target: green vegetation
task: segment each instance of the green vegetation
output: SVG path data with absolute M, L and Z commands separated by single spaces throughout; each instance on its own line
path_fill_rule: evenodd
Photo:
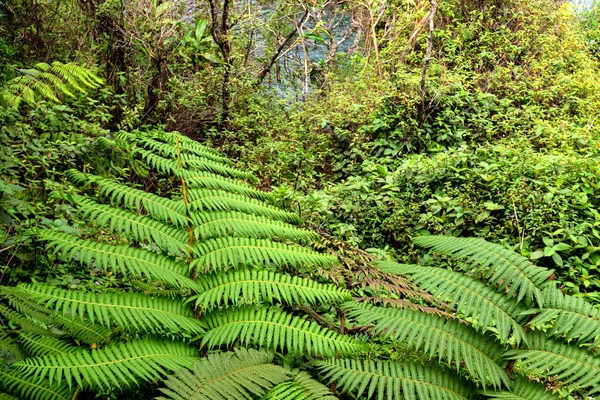
M 447 1 L 244 2 L 232 1 L 59 1 L 17 0 L 0 4 L 0 399 L 152 398 L 171 399 L 593 399 L 600 390 L 600 275 L 600 163 L 599 3 L 592 1 L 578 5 L 547 0 Z

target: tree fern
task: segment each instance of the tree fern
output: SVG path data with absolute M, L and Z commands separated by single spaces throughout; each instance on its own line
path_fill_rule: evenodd
M 397 341 L 405 342 L 413 349 L 421 350 L 430 358 L 438 358 L 440 362 L 447 364 L 459 371 L 464 367 L 469 373 L 473 377 L 484 385 L 492 385 L 498 388 L 503 384 L 508 384 L 509 380 L 501 365 L 503 349 L 496 343 L 488 337 L 479 334 L 473 329 L 454 320 L 448 320 L 431 314 L 427 314 L 408 309 L 394 309 L 377 307 L 359 303 L 344 303 L 351 311 L 348 316 L 361 325 L 376 323 L 372 331 L 379 335 L 383 334 Z
M 483 392 L 484 395 L 489 398 L 507 400 L 556 400 L 559 398 L 548 390 L 543 385 L 536 382 L 532 382 L 525 378 L 520 376 L 517 376 L 510 386 L 510 391 Z
M 559 290 L 554 288 L 548 288 L 544 290 L 544 308 L 537 310 L 531 310 L 527 314 L 539 313 L 528 325 L 532 327 L 541 328 L 547 328 L 548 323 L 553 327 L 546 332 L 551 335 L 564 337 L 567 340 L 575 339 L 581 343 L 592 342 L 593 347 L 600 346 L 600 310 L 593 307 L 583 299 L 571 296 L 565 295 Z
M 139 339 L 124 343 L 109 343 L 103 349 L 81 350 L 64 355 L 57 354 L 25 359 L 14 365 L 27 376 L 37 379 L 49 378 L 50 384 L 56 383 L 61 384 L 66 382 L 71 389 L 75 383 L 78 387 L 97 387 L 103 389 L 117 388 L 122 389 L 141 380 L 150 381 L 158 378 L 169 370 L 174 370 L 184 367 L 190 368 L 196 359 L 196 349 L 181 342 L 162 341 L 146 339 Z
M 191 370 L 179 370 L 165 381 L 166 388 L 160 388 L 161 392 L 166 396 L 159 399 L 187 400 L 202 399 L 220 400 L 241 399 L 253 399 L 265 393 L 275 385 L 289 379 L 291 374 L 289 370 L 271 363 L 273 356 L 266 352 L 249 349 L 237 349 L 233 352 L 211 354 L 196 362 Z
M 497 292 L 492 288 L 477 280 L 460 273 L 440 268 L 411 265 L 404 265 L 391 262 L 381 262 L 376 265 L 382 270 L 393 273 L 409 275 L 416 285 L 432 293 L 439 299 L 444 301 L 452 307 L 456 306 L 458 312 L 467 316 L 476 318 L 476 325 L 484 329 L 495 327 L 501 340 L 507 342 L 512 331 L 518 344 L 525 339 L 525 332 L 515 317 L 526 310 L 511 298 Z
M 514 350 L 507 353 L 508 357 L 517 361 L 517 365 L 528 373 L 540 376 L 553 377 L 567 384 L 571 384 L 581 389 L 588 389 L 588 393 L 592 394 L 600 391 L 600 359 L 584 349 L 562 343 L 545 338 L 540 332 L 529 335 L 528 349 Z
M 39 400 L 70 400 L 74 397 L 71 389 L 65 384 L 52 384 L 47 379 L 31 378 L 20 372 L 15 370 L 4 370 L 0 364 L 0 388 L 10 393 L 17 395 L 20 399 Z
M 337 258 L 329 255 L 325 255 L 300 246 L 293 246 L 264 239 L 260 239 L 227 237 L 212 239 L 200 243 L 193 249 L 197 257 L 190 266 L 198 266 L 206 271 L 215 270 L 225 270 L 229 268 L 241 266 L 259 266 L 271 263 L 276 266 L 280 267 L 288 265 L 299 267 L 306 265 L 314 265 L 328 268 L 337 262 Z
M 214 273 L 198 277 L 199 294 L 190 298 L 195 301 L 196 306 L 201 305 L 206 309 L 212 308 L 221 304 L 227 304 L 251 303 L 261 300 L 267 303 L 284 302 L 288 304 L 303 303 L 307 304 L 328 303 L 334 303 L 351 299 L 350 292 L 331 285 L 320 284 L 311 280 L 301 278 L 297 276 L 293 277 L 266 270 L 250 269 L 242 269 L 226 273 Z
M 204 240 L 216 237 L 236 236 L 239 237 L 250 237 L 258 239 L 271 238 L 277 237 L 282 240 L 293 240 L 303 242 L 315 241 L 319 239 L 319 235 L 313 231 L 297 228 L 296 226 L 272 219 L 267 217 L 259 216 L 237 212 L 207 212 L 203 213 L 193 213 L 191 217 L 195 235 L 197 239 Z
M 535 300 L 542 307 L 543 299 L 540 289 L 552 274 L 551 270 L 536 266 L 527 259 L 499 245 L 487 242 L 477 238 L 460 238 L 440 236 L 423 236 L 412 239 L 419 246 L 430 248 L 441 253 L 468 261 L 474 268 L 474 272 L 481 274 L 502 290 L 506 290 L 509 296 L 516 295 L 518 301 L 525 299 L 529 301 Z
M 193 318 L 193 312 L 180 301 L 157 296 L 153 297 L 134 293 L 100 293 L 69 291 L 50 286 L 37 284 L 22 284 L 17 287 L 18 291 L 24 295 L 33 298 L 49 307 L 53 307 L 55 312 L 82 319 L 86 318 L 92 323 L 99 323 L 108 327 L 114 323 L 127 330 L 156 332 L 165 331 L 172 333 L 179 333 L 200 334 L 203 330 L 198 320 Z
M 336 386 L 340 389 L 354 394 L 358 398 L 368 399 L 374 397 L 380 400 L 386 399 L 391 400 L 399 399 L 410 400 L 464 400 L 472 398 L 470 387 L 455 376 L 446 371 L 409 362 L 404 363 L 380 361 L 358 360 L 339 359 L 317 362 L 316 365 L 330 382 L 336 382 Z
M 283 211 L 259 200 L 244 196 L 219 190 L 197 189 L 194 195 L 196 199 L 190 204 L 191 210 L 197 212 L 208 211 L 212 212 L 225 211 L 236 211 L 268 217 L 286 222 L 297 223 L 301 222 L 296 214 Z
M 238 342 L 245 345 L 254 344 L 268 349 L 283 350 L 293 353 L 330 357 L 336 354 L 353 354 L 361 351 L 362 346 L 348 337 L 322 327 L 316 323 L 289 314 L 275 308 L 269 308 L 245 306 L 231 309 L 213 311 L 202 318 L 202 322 L 207 326 L 207 331 L 202 340 L 202 344 L 212 348 L 224 345 L 231 345 Z
M 186 276 L 188 268 L 185 263 L 175 261 L 168 257 L 127 246 L 114 246 L 77 238 L 70 235 L 47 230 L 41 230 L 37 232 L 39 238 L 49 242 L 49 246 L 55 248 L 55 252 L 60 252 L 62 257 L 66 260 L 77 258 L 81 263 L 90 265 L 94 261 L 97 268 L 123 274 L 125 276 L 160 280 L 172 286 L 194 289 L 198 286 Z
M 95 324 L 93 324 L 86 320 L 77 319 L 73 319 L 70 317 L 56 314 L 53 315 L 53 319 L 59 328 L 64 331 L 69 333 L 76 340 L 80 342 L 86 343 L 94 347 L 107 343 L 111 340 L 113 333 L 111 329 Z
M 177 226 L 187 226 L 188 222 L 186 215 L 185 206 L 184 202 L 171 200 L 142 190 L 129 187 L 115 182 L 107 178 L 82 173 L 76 170 L 70 170 L 65 173 L 69 179 L 75 183 L 80 184 L 88 184 L 92 183 L 98 185 L 100 194 L 102 196 L 108 197 L 112 204 L 118 206 L 122 203 L 125 207 L 139 213 L 142 208 L 154 218 L 170 222 Z
M 331 400 L 338 399 L 331 392 L 328 387 L 315 380 L 307 373 L 303 371 L 296 371 L 293 380 L 281 383 L 273 388 L 261 399 L 266 400 Z
M 53 354 L 59 354 L 66 355 L 77 349 L 77 347 L 59 339 L 40 336 L 35 334 L 25 333 L 20 333 L 19 338 L 22 345 L 28 354 L 34 356 L 39 356 Z

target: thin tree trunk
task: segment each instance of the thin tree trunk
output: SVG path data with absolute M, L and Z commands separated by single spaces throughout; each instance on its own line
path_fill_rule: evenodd
M 420 95 L 421 104 L 420 115 L 420 125 L 422 126 L 425 121 L 425 107 L 426 85 L 426 80 L 427 70 L 429 66 L 431 59 L 431 55 L 433 47 L 434 33 L 434 20 L 435 14 L 437 10 L 438 4 L 435 0 L 431 0 L 430 3 L 432 8 L 429 15 L 429 31 L 428 42 L 424 61 L 422 69 L 419 91 Z

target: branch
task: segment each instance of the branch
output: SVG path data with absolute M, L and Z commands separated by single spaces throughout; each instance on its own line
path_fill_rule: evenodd
M 427 70 L 431 59 L 431 55 L 433 46 L 434 34 L 434 20 L 435 14 L 437 10 L 438 4 L 435 0 L 431 0 L 431 4 L 432 8 L 429 17 L 429 32 L 428 43 L 426 51 L 425 59 L 423 65 L 420 84 L 420 89 L 419 89 L 421 101 L 421 118 L 420 125 L 422 125 L 424 121 L 425 109 L 425 99 L 426 89 L 425 87 Z

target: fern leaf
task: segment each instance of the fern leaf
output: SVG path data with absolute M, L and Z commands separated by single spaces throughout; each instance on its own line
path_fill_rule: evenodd
M 552 270 L 536 266 L 527 259 L 499 245 L 476 238 L 460 238 L 441 236 L 424 236 L 412 239 L 417 245 L 432 249 L 443 254 L 468 261 L 475 268 L 474 272 L 479 273 L 501 289 L 506 291 L 509 296 L 517 295 L 517 301 L 524 299 L 528 301 L 534 300 L 543 307 L 543 298 L 540 289 L 552 274 Z
M 556 379 L 566 384 L 572 384 L 581 389 L 589 389 L 589 395 L 600 391 L 600 360 L 591 353 L 581 348 L 547 339 L 542 333 L 535 333 L 530 335 L 527 349 L 509 351 L 505 354 L 511 359 L 517 360 L 519 366 L 531 374 L 546 377 L 552 376 Z
M 78 317 L 82 320 L 86 318 L 93 323 L 97 322 L 104 326 L 110 327 L 113 322 L 126 330 L 155 332 L 166 331 L 173 333 L 184 332 L 194 334 L 202 334 L 203 330 L 198 320 L 194 319 L 193 312 L 180 301 L 158 297 L 154 297 L 133 293 L 105 293 L 97 294 L 90 292 L 67 291 L 47 285 L 35 284 L 23 284 L 16 287 L 20 292 L 43 303 L 48 307 L 52 307 L 56 313 Z
M 563 337 L 569 341 L 573 339 L 583 343 L 592 342 L 593 347 L 600 346 L 600 310 L 593 307 L 583 299 L 571 296 L 565 295 L 559 290 L 554 288 L 546 288 L 544 291 L 544 308 L 537 310 L 533 310 L 526 313 L 540 312 L 527 326 L 538 328 L 546 328 L 550 322 L 553 327 L 546 333 L 556 337 Z
M 376 392 L 378 400 L 386 399 L 391 400 L 399 399 L 410 400 L 466 400 L 472 397 L 469 385 L 464 383 L 456 376 L 445 371 L 430 367 L 425 367 L 415 363 L 407 363 L 361 360 L 337 359 L 317 362 L 316 365 L 330 382 L 336 382 L 336 386 L 344 391 L 352 393 L 358 398 L 370 399 Z
M 275 308 L 268 309 L 247 306 L 231 309 L 214 311 L 202 317 L 202 321 L 207 327 L 207 331 L 202 340 L 202 344 L 212 348 L 224 345 L 231 345 L 237 342 L 247 345 L 251 343 L 270 349 L 285 349 L 289 352 L 321 356 L 333 356 L 337 353 L 342 354 L 353 354 L 362 350 L 362 346 L 348 337 L 321 327 L 317 323 L 293 316 Z
M 209 211 L 213 212 L 224 211 L 235 211 L 269 217 L 286 222 L 295 223 L 300 223 L 300 219 L 296 214 L 283 211 L 275 207 L 256 199 L 219 190 L 197 189 L 195 192 L 196 200 L 190 203 L 190 207 L 192 211 Z
M 196 238 L 204 240 L 216 237 L 232 236 L 243 237 L 250 237 L 258 239 L 265 238 L 271 239 L 276 237 L 282 240 L 294 240 L 302 242 L 316 241 L 320 238 L 316 232 L 304 229 L 300 229 L 293 225 L 278 221 L 265 217 L 237 212 L 207 212 L 205 213 L 193 213 L 191 218 Z
M 198 286 L 186 276 L 188 268 L 185 263 L 175 261 L 169 257 L 126 246 L 114 246 L 81 239 L 70 235 L 47 230 L 42 230 L 37 233 L 41 240 L 48 241 L 50 247 L 54 247 L 56 252 L 60 252 L 62 258 L 67 261 L 76 258 L 83 264 L 91 265 L 93 260 L 97 268 L 133 277 L 139 278 L 158 279 L 172 286 L 194 289 Z
M 464 274 L 440 268 L 398 264 L 393 262 L 377 262 L 378 268 L 386 272 L 398 274 L 409 275 L 414 284 L 427 291 L 434 294 L 437 298 L 447 303 L 452 307 L 456 307 L 457 311 L 463 315 L 476 318 L 476 325 L 484 329 L 495 326 L 502 342 L 506 343 L 512 331 L 518 344 L 526 338 L 525 332 L 515 317 L 524 311 L 523 307 L 511 298 L 507 297 L 491 288 L 483 283 Z
M 112 232 L 124 234 L 140 242 L 152 243 L 173 255 L 178 256 L 189 254 L 190 248 L 187 243 L 188 239 L 187 233 L 162 222 L 124 210 L 118 209 L 107 205 L 99 204 L 82 196 L 75 195 L 70 198 L 75 202 L 85 218 L 97 226 L 107 226 Z
M 16 370 L 5 370 L 0 364 L 0 388 L 18 396 L 22 399 L 37 400 L 72 400 L 73 394 L 67 385 L 63 385 L 51 384 L 47 379 L 33 379 Z
M 215 273 L 198 277 L 199 294 L 190 298 L 190 300 L 195 300 L 196 307 L 202 305 L 206 310 L 222 304 L 231 304 L 250 303 L 261 300 L 267 303 L 273 303 L 274 301 L 285 302 L 289 304 L 305 303 L 312 304 L 320 303 L 324 304 L 335 303 L 352 299 L 349 291 L 330 285 L 320 284 L 314 281 L 294 276 L 285 275 L 266 270 L 244 269 L 225 273 Z
M 80 350 L 64 355 L 48 355 L 43 357 L 29 358 L 14 364 L 20 371 L 34 379 L 47 379 L 52 383 L 61 384 L 65 381 L 70 389 L 75 385 L 82 387 L 95 387 L 103 389 L 122 389 L 140 381 L 151 381 L 158 378 L 168 370 L 176 370 L 183 367 L 190 368 L 197 359 L 196 355 L 197 351 L 194 347 L 178 342 L 162 341 L 146 339 L 137 339 L 127 343 L 110 343 L 102 350 L 94 349 L 90 351 Z
M 194 251 L 197 257 L 190 265 L 192 267 L 198 265 L 205 271 L 214 270 L 225 270 L 231 267 L 246 266 L 261 266 L 271 263 L 279 267 L 289 265 L 300 267 L 310 264 L 328 268 L 337 262 L 337 257 L 321 254 L 309 249 L 298 246 L 292 246 L 268 240 L 245 238 L 236 238 L 228 237 L 212 239 L 202 242 L 195 246 Z
M 1 304 L 0 305 L 0 315 L 2 315 L 7 319 L 18 325 L 27 332 L 35 333 L 41 335 L 45 336 L 56 337 L 60 335 L 50 329 L 50 328 L 40 321 L 35 319 L 24 316 L 17 312 Z
M 251 349 L 237 349 L 233 352 L 212 354 L 195 363 L 192 370 L 180 370 L 163 382 L 168 388 L 160 388 L 161 392 L 167 396 L 159 399 L 187 400 L 202 399 L 220 400 L 241 399 L 252 399 L 263 394 L 275 385 L 290 378 L 290 372 L 282 367 L 271 364 L 273 356 L 268 353 Z
M 175 201 L 150 193 L 123 185 L 106 178 L 94 175 L 87 174 L 71 169 L 65 173 L 70 180 L 77 184 L 82 184 L 86 185 L 92 183 L 98 185 L 101 195 L 109 197 L 111 203 L 118 206 L 122 203 L 126 207 L 136 212 L 140 212 L 142 208 L 155 218 L 170 222 L 177 226 L 184 227 L 188 225 L 184 203 L 179 201 Z
M 77 349 L 77 347 L 55 338 L 49 338 L 34 334 L 21 333 L 19 337 L 22 345 L 25 349 L 27 353 L 33 356 L 40 356 L 50 354 L 60 354 L 65 355 Z
M 2 393 L 0 391 L 0 400 L 20 400 L 19 398 L 9 395 L 10 394 Z
M 425 314 L 409 309 L 400 309 L 383 308 L 354 302 L 344 304 L 351 310 L 349 317 L 355 320 L 358 324 L 365 325 L 376 323 L 373 332 L 379 335 L 383 334 L 397 341 L 402 341 L 407 343 L 409 347 L 422 351 L 430 358 L 438 358 L 440 362 L 444 362 L 460 371 L 463 364 L 469 374 L 484 385 L 492 385 L 498 388 L 503 384 L 508 384 L 509 379 L 501 366 L 503 349 L 489 338 L 479 334 L 473 329 L 454 320 L 447 320 L 431 314 Z
M 559 398 L 554 395 L 542 385 L 538 383 L 530 381 L 523 377 L 517 376 L 510 386 L 510 391 L 481 392 L 487 397 L 495 399 L 510 400 L 556 400 Z
M 92 324 L 88 321 L 83 321 L 79 319 L 73 319 L 66 316 L 55 314 L 53 318 L 57 326 L 68 333 L 78 341 L 86 343 L 94 347 L 108 342 L 111 340 L 112 332 L 110 329 L 94 324 Z
M 284 382 L 274 387 L 267 395 L 263 397 L 263 400 L 336 400 L 337 398 L 331 392 L 328 387 L 315 380 L 307 373 L 303 371 L 298 371 L 292 381 Z
M 242 182 L 226 178 L 213 174 L 205 172 L 197 172 L 193 173 L 184 171 L 182 175 L 188 187 L 193 188 L 187 192 L 191 201 L 201 198 L 204 194 L 204 193 L 195 188 L 212 189 L 221 190 L 245 196 L 263 201 L 270 201 L 272 204 L 274 201 L 271 194 L 257 189 Z
M 5 358 L 11 358 L 15 360 L 19 360 L 23 358 L 23 356 L 19 347 L 16 342 L 12 340 L 9 336 L 4 333 L 0 332 L 0 355 Z M 1 361 L 0 366 L 1 368 Z

